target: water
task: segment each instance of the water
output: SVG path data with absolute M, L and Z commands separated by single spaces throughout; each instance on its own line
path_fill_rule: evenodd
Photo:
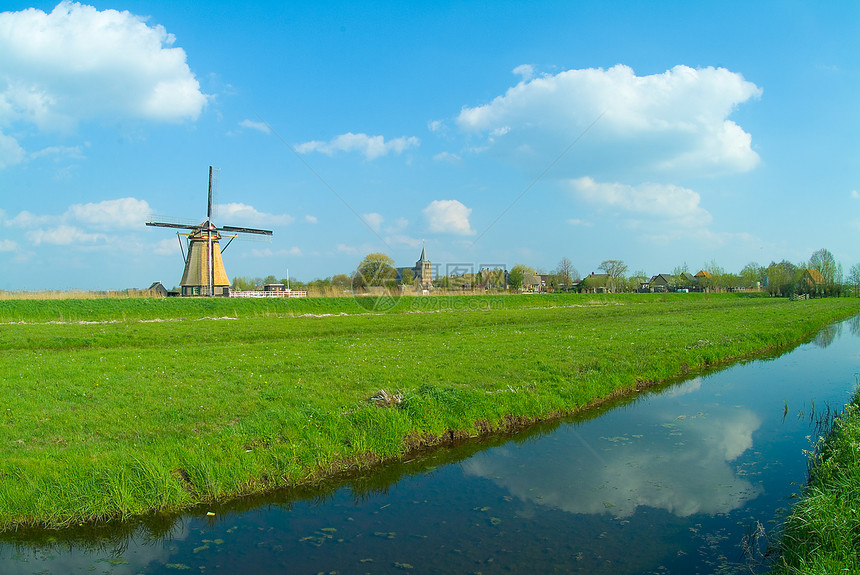
M 826 328 L 815 339 L 778 358 L 756 361 L 646 392 L 580 418 L 540 426 L 517 436 L 468 443 L 405 463 L 388 466 L 369 476 L 317 489 L 202 508 L 178 518 L 154 518 L 132 525 L 74 530 L 34 538 L 24 534 L 0 543 L 0 574 L 55 573 L 157 574 L 198 573 L 503 573 L 507 572 L 644 574 L 747 573 L 766 569 L 747 558 L 745 546 L 759 562 L 767 539 L 753 536 L 768 533 L 807 477 L 806 454 L 818 434 L 817 421 L 831 409 L 845 405 L 856 385 L 860 363 L 860 317 Z

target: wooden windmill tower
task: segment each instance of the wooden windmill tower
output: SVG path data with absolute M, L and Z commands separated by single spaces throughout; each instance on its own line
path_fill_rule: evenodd
M 177 236 L 185 236 L 187 244 L 187 256 L 183 253 L 185 260 L 185 267 L 180 284 L 182 296 L 228 296 L 230 283 L 223 264 L 220 242 L 222 237 L 230 237 L 224 251 L 239 234 L 253 234 L 271 236 L 273 231 L 251 228 L 227 226 L 216 227 L 212 221 L 213 174 L 214 168 L 209 166 L 209 185 L 206 221 L 198 225 L 190 225 L 165 222 L 147 221 L 146 226 L 162 227 L 189 230 L 188 233 L 177 232 Z

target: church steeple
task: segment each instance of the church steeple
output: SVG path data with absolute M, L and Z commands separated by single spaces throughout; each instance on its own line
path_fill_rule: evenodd
M 432 265 L 429 259 L 427 258 L 425 249 L 423 246 L 419 260 L 416 262 L 414 270 L 418 286 L 422 289 L 430 289 L 432 282 Z

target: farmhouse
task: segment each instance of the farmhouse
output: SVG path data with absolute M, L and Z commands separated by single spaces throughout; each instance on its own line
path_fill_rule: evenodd
M 805 269 L 802 274 L 801 281 L 805 288 L 807 288 L 808 293 L 815 294 L 823 293 L 826 282 L 820 271 L 816 269 Z
M 646 283 L 640 284 L 640 291 L 661 293 L 664 292 L 672 292 L 680 290 L 697 291 L 701 289 L 697 277 L 687 272 L 676 275 L 672 274 L 659 274 L 654 276 Z

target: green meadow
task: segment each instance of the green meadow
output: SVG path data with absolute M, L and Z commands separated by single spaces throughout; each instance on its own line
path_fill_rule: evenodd
M 60 527 L 101 520 L 120 520 L 152 512 L 172 512 L 198 504 L 284 487 L 316 483 L 334 474 L 356 471 L 458 438 L 515 430 L 536 421 L 570 414 L 612 397 L 695 371 L 793 346 L 828 323 L 860 312 L 860 298 L 793 301 L 775 298 L 700 294 L 632 294 L 612 296 L 548 294 L 544 295 L 404 297 L 388 313 L 370 313 L 351 298 L 272 300 L 198 299 L 0 300 L 0 530 L 28 527 Z M 373 401 L 380 390 L 388 392 L 387 401 Z

